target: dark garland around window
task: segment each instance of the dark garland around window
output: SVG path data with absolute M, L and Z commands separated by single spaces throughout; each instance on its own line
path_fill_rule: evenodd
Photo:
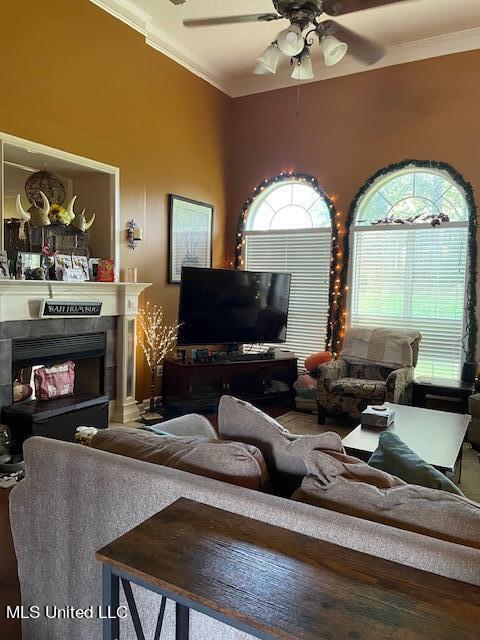
M 475 362 L 477 334 L 478 329 L 476 313 L 476 307 L 477 297 L 476 292 L 477 270 L 477 212 L 473 189 L 470 183 L 448 163 L 442 162 L 409 159 L 401 162 L 392 164 L 380 170 L 368 179 L 356 194 L 349 208 L 346 223 L 346 232 L 344 246 L 344 263 L 347 267 L 349 259 L 349 252 L 350 230 L 359 201 L 378 179 L 396 171 L 409 167 L 431 169 L 447 173 L 464 192 L 469 212 L 468 229 L 468 264 L 466 314 L 466 323 L 463 347 L 467 362 Z M 341 272 L 341 287 L 345 290 L 347 268 Z M 345 298 L 342 302 L 342 308 L 338 310 L 340 317 L 345 317 Z M 433 227 L 432 233 L 436 232 Z
M 283 172 L 278 175 L 266 179 L 254 189 L 242 207 L 237 224 L 234 260 L 233 265 L 234 269 L 242 268 L 244 262 L 243 257 L 244 235 L 245 225 L 250 208 L 256 198 L 266 189 L 275 184 L 290 180 L 306 183 L 312 187 L 326 203 L 330 214 L 332 230 L 331 241 L 331 251 L 329 289 L 329 297 L 330 301 L 328 313 L 327 327 L 325 348 L 335 353 L 335 347 L 339 342 L 342 323 L 337 321 L 342 317 L 339 311 L 341 306 L 342 289 L 340 285 L 343 278 L 342 273 L 342 253 L 339 237 L 341 226 L 336 220 L 340 214 L 336 210 L 333 200 L 320 185 L 315 177 L 306 174 L 295 172 Z

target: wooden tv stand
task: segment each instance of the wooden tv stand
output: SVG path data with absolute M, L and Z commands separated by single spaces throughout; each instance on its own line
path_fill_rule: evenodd
M 163 402 L 167 411 L 179 414 L 191 412 L 209 413 L 216 411 L 220 397 L 225 394 L 234 396 L 256 404 L 275 402 L 293 401 L 294 396 L 293 385 L 298 375 L 297 368 L 297 358 L 291 357 L 230 362 L 226 361 L 199 363 L 183 362 L 167 358 L 163 367 Z

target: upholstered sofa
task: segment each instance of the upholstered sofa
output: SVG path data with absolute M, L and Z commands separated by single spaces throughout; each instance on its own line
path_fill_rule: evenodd
M 71 606 L 82 608 L 101 604 L 101 567 L 95 559 L 95 551 L 180 498 L 184 497 L 298 532 L 348 548 L 474 585 L 480 586 L 480 544 L 467 545 L 407 530 L 231 484 L 188 472 L 72 443 L 34 437 L 25 443 L 26 477 L 13 488 L 10 498 L 11 525 L 18 563 L 23 606 Z M 220 408 L 220 432 L 233 432 L 246 420 L 251 436 L 264 425 L 269 433 L 257 438 L 259 446 L 268 446 L 278 472 L 303 474 L 305 466 L 304 458 L 316 454 L 314 439 L 295 439 L 271 419 L 263 423 L 263 414 L 247 404 L 224 398 Z M 41 616 L 23 620 L 23 640 L 90 640 L 101 637 L 101 621 L 97 619 L 48 619 Z M 248 640 L 252 636 L 228 627 L 199 613 L 192 612 L 190 620 L 190 636 L 192 640 Z M 160 597 L 140 588 L 133 587 L 146 638 L 153 637 Z M 175 636 L 174 605 L 168 601 L 162 640 L 172 640 Z M 136 637 L 129 617 L 122 624 L 122 639 L 132 640 Z M 318 446 L 327 444 L 335 448 L 335 434 L 329 434 L 326 439 L 316 441 Z M 187 438 L 194 432 L 198 417 L 188 417 Z M 201 428 L 207 438 L 214 435 L 202 418 Z M 180 422 L 175 422 L 176 433 L 184 438 Z
M 360 421 L 360 414 L 368 405 L 381 404 L 386 401 L 399 404 L 411 404 L 414 369 L 418 360 L 419 344 L 422 336 L 417 332 L 406 332 L 374 328 L 353 328 L 346 333 L 344 349 L 337 359 L 319 366 L 317 372 L 318 385 L 317 394 L 318 424 L 324 424 L 327 415 L 343 415 Z

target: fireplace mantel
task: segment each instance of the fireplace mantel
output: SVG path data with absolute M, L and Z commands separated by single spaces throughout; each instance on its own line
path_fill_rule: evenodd
M 0 322 L 20 320 L 41 320 L 39 315 L 42 302 L 46 299 L 53 299 L 79 301 L 102 301 L 102 316 L 111 316 L 136 315 L 138 306 L 138 297 L 151 283 L 104 282 L 81 282 L 69 283 L 57 281 L 11 280 L 0 280 Z
M 57 281 L 40 281 L 0 280 L 0 329 L 3 323 L 13 323 L 17 321 L 33 321 L 45 323 L 51 323 L 56 321 L 39 317 L 44 299 L 75 302 L 102 302 L 101 316 L 117 316 L 117 396 L 112 405 L 111 418 L 118 422 L 128 422 L 136 420 L 139 416 L 135 393 L 136 322 L 139 295 L 152 284 L 121 282 L 115 283 L 81 282 L 70 283 Z M 41 325 L 50 331 L 49 324 Z

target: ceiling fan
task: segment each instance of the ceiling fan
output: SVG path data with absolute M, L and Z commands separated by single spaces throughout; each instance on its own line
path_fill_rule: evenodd
M 325 64 L 329 66 L 336 64 L 343 58 L 348 50 L 353 57 L 369 66 L 375 63 L 383 56 L 383 50 L 379 45 L 330 19 L 320 21 L 319 18 L 324 15 L 332 17 L 400 2 L 406 0 L 272 0 L 276 13 L 252 14 L 183 20 L 184 27 L 199 27 L 254 22 L 267 22 L 286 19 L 290 22 L 290 26 L 280 32 L 275 39 L 258 58 L 253 72 L 259 75 L 275 73 L 282 55 L 289 57 L 293 65 L 292 78 L 299 80 L 310 79 L 314 77 L 310 55 L 310 48 L 315 42 L 313 35 L 318 38 L 323 53 Z M 169 0 L 174 4 L 181 4 L 184 0 Z

